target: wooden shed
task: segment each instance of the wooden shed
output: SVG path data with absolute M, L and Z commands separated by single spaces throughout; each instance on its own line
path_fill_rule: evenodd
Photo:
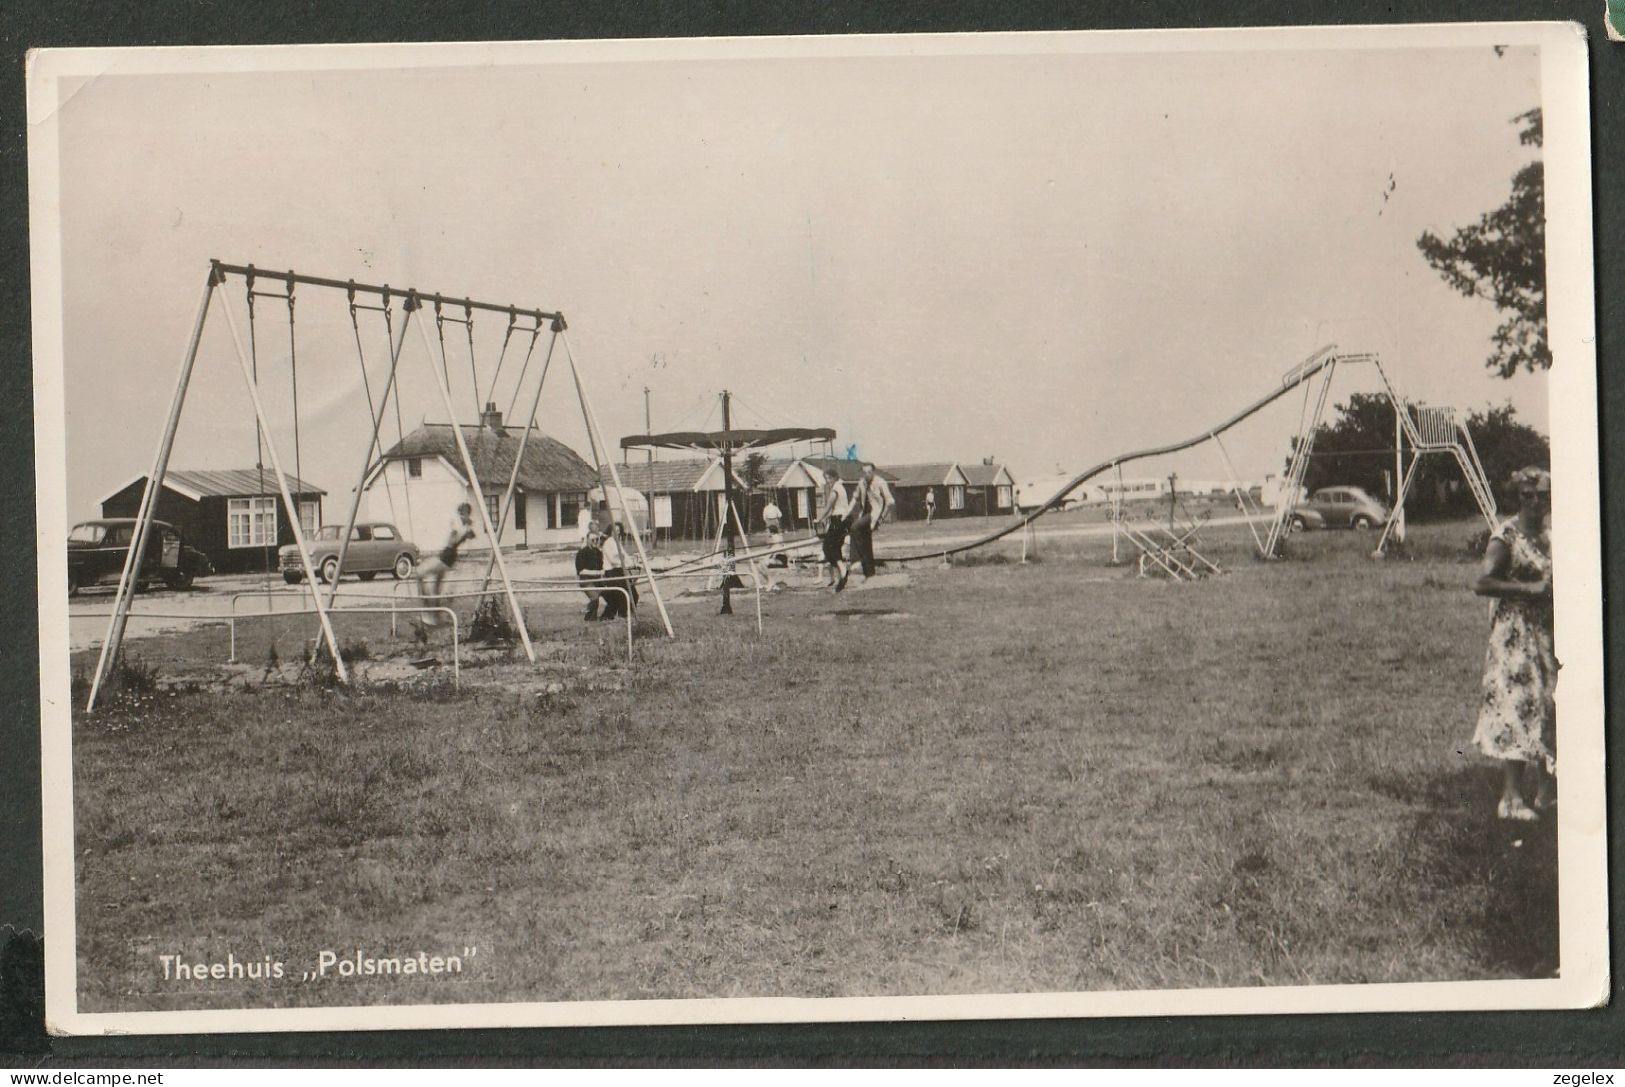
M 651 522 L 657 538 L 713 539 L 720 530 L 725 488 L 720 460 L 707 457 L 647 462 L 630 461 L 616 466 L 622 486 L 641 494 L 647 499 Z M 741 519 L 748 516 L 745 504 L 747 489 L 741 474 L 741 464 L 735 460 L 734 482 Z M 608 478 L 606 467 L 602 473 Z
M 922 464 L 888 465 L 885 470 L 896 480 L 890 485 L 896 504 L 897 520 L 924 520 L 926 516 L 926 495 L 934 492 L 936 503 L 934 519 L 963 516 L 966 512 L 965 490 L 968 483 L 965 473 L 957 464 L 950 462 L 935 462 Z
M 274 473 L 269 468 L 215 470 L 170 469 L 167 473 L 152 516 L 177 527 L 187 543 L 208 555 L 217 573 L 271 570 L 277 569 L 277 547 L 295 542 Z M 103 517 L 135 517 L 149 477 L 144 473 L 108 494 L 100 503 Z M 324 490 L 290 475 L 287 479 L 306 533 L 321 525 Z
M 963 465 L 962 470 L 967 480 L 965 507 L 965 514 L 973 516 L 992 516 L 1005 515 L 1014 512 L 1014 497 L 1015 481 L 1013 475 L 1004 467 L 988 459 L 980 463 Z

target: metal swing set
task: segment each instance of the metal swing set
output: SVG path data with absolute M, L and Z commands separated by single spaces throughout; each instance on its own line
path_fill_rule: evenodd
M 298 555 L 308 607 L 299 611 L 277 610 L 265 614 L 314 614 L 338 681 L 348 684 L 350 677 L 331 619 L 338 607 L 338 575 L 322 594 L 303 526 L 260 389 L 256 298 L 282 299 L 287 303 L 295 478 L 302 478 L 296 340 L 294 329 L 296 287 L 345 292 L 371 425 L 340 540 L 335 571 L 342 572 L 367 478 L 382 456 L 381 429 L 393 395 L 397 430 L 403 430 L 398 378 L 408 327 L 416 323 L 435 390 L 449 419 L 467 486 L 476 497 L 483 494 L 473 457 L 452 403 L 445 324 L 465 325 L 476 413 L 484 402 L 475 358 L 473 328 L 475 311 L 503 314 L 508 319 L 501 352 L 484 396 L 493 396 L 514 334 L 530 335 L 525 359 L 513 392 L 509 416 L 519 400 L 541 333 L 550 332 L 541 373 L 530 395 L 527 419 L 495 523 L 484 500 L 471 502 L 491 548 L 478 597 L 486 599 L 495 572 L 513 627 L 528 661 L 537 661 L 519 600 L 520 593 L 568 590 L 515 587 L 500 549 L 501 533 L 512 510 L 525 448 L 537 426 L 536 416 L 556 346 L 562 343 L 595 462 L 608 468 L 609 488 L 635 544 L 667 636 L 674 632 L 636 522 L 628 510 L 620 479 L 597 418 L 587 394 L 560 313 L 449 296 L 437 293 L 256 268 L 212 260 L 152 465 L 147 478 L 86 704 L 89 712 L 118 659 L 172 449 L 198 359 L 207 318 L 216 295 L 235 277 L 244 283 L 249 335 L 246 348 L 233 307 L 220 300 L 240 371 L 254 410 L 257 452 L 268 458 Z M 377 401 L 368 375 L 359 314 L 365 311 L 380 313 L 389 342 L 389 372 Z M 432 305 L 439 347 L 437 367 L 423 310 Z M 282 287 L 277 292 L 259 289 L 266 282 Z M 462 311 L 462 317 L 447 316 L 447 309 Z M 410 518 L 410 486 L 405 493 Z M 385 488 L 393 512 L 393 493 Z

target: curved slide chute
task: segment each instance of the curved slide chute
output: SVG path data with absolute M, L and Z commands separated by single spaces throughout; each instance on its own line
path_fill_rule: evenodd
M 1044 503 L 1018 520 L 976 539 L 945 548 L 916 554 L 876 556 L 879 563 L 913 562 L 945 557 L 979 548 L 1025 528 L 1045 514 L 1059 507 L 1069 494 L 1096 476 L 1131 462 L 1176 453 L 1215 438 L 1305 383 L 1337 360 L 1335 345 L 1327 345 L 1285 374 L 1280 386 L 1221 423 L 1185 440 L 1120 455 L 1093 466 L 1071 479 Z

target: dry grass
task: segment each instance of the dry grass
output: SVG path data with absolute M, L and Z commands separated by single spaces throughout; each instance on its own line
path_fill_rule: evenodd
M 542 671 L 499 661 L 469 672 L 462 695 L 432 681 L 360 692 L 312 687 L 132 694 L 75 721 L 80 1001 L 83 1009 L 722 996 L 820 996 L 1431 980 L 1512 976 L 1540 969 L 1555 948 L 1552 843 L 1536 834 L 1515 850 L 1492 818 L 1495 772 L 1467 749 L 1486 624 L 1452 526 L 1414 534 L 1409 561 L 1371 562 L 1354 533 L 1296 537 L 1290 562 L 1248 561 L 1243 529 L 1206 544 L 1231 572 L 1190 585 L 1141 580 L 1100 563 L 1110 539 L 1046 543 L 1041 564 L 917 565 L 906 588 L 771 597 L 766 639 L 756 639 L 747 608 L 726 620 L 705 603 L 680 607 L 675 642 L 641 631 L 636 665 L 617 662 L 613 637 L 552 612 Z M 165 986 L 155 956 L 282 958 L 295 976 L 324 948 L 430 953 L 479 945 L 462 978 Z M 170 674 L 219 647 L 219 633 L 196 632 L 132 650 Z M 377 654 L 388 637 L 357 624 Z M 246 634 L 248 660 L 271 643 Z

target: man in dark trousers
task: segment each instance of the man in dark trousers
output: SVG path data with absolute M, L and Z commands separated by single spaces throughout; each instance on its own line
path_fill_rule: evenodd
M 589 530 L 585 541 L 575 554 L 575 567 L 578 583 L 589 600 L 584 617 L 585 621 L 599 618 L 600 585 L 604 572 L 604 561 L 600 545 L 601 537 L 597 531 Z
M 860 564 L 865 578 L 873 577 L 876 568 L 873 550 L 873 534 L 891 508 L 892 500 L 889 489 L 871 462 L 865 462 L 862 469 L 862 475 L 852 499 L 849 515 L 849 536 L 853 561 Z

